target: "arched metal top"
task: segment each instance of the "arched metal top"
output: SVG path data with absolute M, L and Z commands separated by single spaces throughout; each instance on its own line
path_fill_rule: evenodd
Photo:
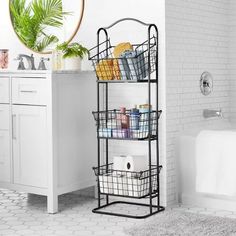
M 139 20 L 135 18 L 123 18 L 121 19 L 120 19 L 116 21 L 110 25 L 106 27 L 102 27 L 103 29 L 107 29 L 106 30 L 111 28 L 121 22 L 126 21 L 134 21 L 140 24 L 145 26 L 149 26 L 153 24 L 149 24 Z

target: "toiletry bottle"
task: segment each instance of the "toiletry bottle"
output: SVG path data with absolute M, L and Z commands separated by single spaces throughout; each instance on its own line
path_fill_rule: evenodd
M 123 129 L 128 129 L 129 127 L 129 117 L 126 113 L 126 109 L 125 107 L 121 107 L 120 109 L 120 113 L 121 127 Z
M 139 105 L 139 109 L 141 113 L 146 113 L 150 111 L 148 110 L 152 111 L 152 105 L 148 106 L 150 105 L 147 103 L 145 104 Z
M 148 134 L 149 128 L 149 111 L 152 112 L 152 105 L 149 106 L 148 102 L 145 104 L 143 104 L 139 106 L 140 116 L 139 125 L 140 130 L 145 138 Z M 151 112 L 151 131 L 153 127 L 152 128 L 152 124 L 153 122 L 152 123 L 153 116 Z
M 137 110 L 137 105 L 135 105 L 134 108 L 131 109 L 130 116 L 130 129 L 134 130 L 138 130 L 139 128 L 139 123 L 140 113 L 138 108 Z

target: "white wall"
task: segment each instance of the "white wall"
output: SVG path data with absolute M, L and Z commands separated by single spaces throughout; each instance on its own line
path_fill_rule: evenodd
M 228 11 L 229 7 L 228 0 L 190 0 L 186 1 L 180 0 L 166 0 L 166 78 L 167 82 L 166 86 L 167 106 L 167 199 L 169 204 L 176 202 L 176 164 L 175 160 L 176 156 L 175 141 L 179 134 L 183 129 L 191 129 L 195 126 L 203 127 L 218 126 L 221 122 L 217 119 L 204 120 L 202 113 L 203 109 L 217 109 L 222 108 L 224 114 L 227 119 L 229 111 L 229 98 L 228 47 L 229 42 L 228 27 Z M 199 86 L 200 74 L 205 71 L 209 71 L 213 75 L 214 81 L 214 90 L 212 94 L 208 96 L 203 96 L 200 91 Z
M 229 40 L 230 38 L 229 45 L 229 64 L 230 82 L 230 116 L 231 114 L 230 119 L 234 128 L 236 125 L 236 1 L 234 0 L 230 0 L 229 22 L 229 28 L 230 26 L 229 33 Z
M 96 33 L 98 28 L 100 27 L 109 25 L 119 18 L 126 17 L 132 17 L 137 18 L 148 23 L 155 23 L 159 27 L 160 39 L 159 43 L 160 47 L 159 56 L 160 56 L 159 65 L 160 87 L 160 95 L 159 99 L 160 107 L 163 111 L 161 122 L 161 163 L 165 167 L 165 145 L 166 140 L 165 135 L 165 115 L 166 117 L 165 108 L 165 0 L 150 0 L 146 1 L 140 0 L 101 0 L 97 1 L 91 0 L 86 0 L 84 18 L 80 29 L 75 39 L 89 48 L 96 45 Z M 16 64 L 13 60 L 18 53 L 32 53 L 28 50 L 20 43 L 11 27 L 8 8 L 8 0 L 0 0 L 0 48 L 6 48 L 10 49 L 10 68 L 16 68 Z M 111 39 L 113 44 L 124 41 L 129 41 L 137 43 L 147 40 L 146 39 L 147 34 L 144 27 L 139 28 L 137 24 L 126 24 L 124 23 L 111 32 Z M 125 97 L 129 98 L 133 97 L 143 97 L 143 99 L 139 98 L 139 101 L 145 103 L 145 94 L 143 89 L 139 90 L 139 93 L 135 93 L 134 86 L 125 91 Z M 112 100 L 116 105 L 118 100 L 120 106 L 123 105 L 132 106 L 136 100 L 122 101 L 120 99 L 120 95 L 117 96 L 116 89 L 110 90 L 111 94 Z M 166 194 L 165 187 L 165 169 L 162 172 L 162 186 L 163 204 L 165 204 L 165 198 Z M 89 63 L 85 61 L 83 67 L 85 69 L 91 69 L 89 61 Z M 37 62 L 40 56 L 41 55 L 36 55 Z

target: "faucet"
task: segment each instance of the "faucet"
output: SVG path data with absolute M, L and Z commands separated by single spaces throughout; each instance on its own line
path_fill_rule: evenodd
M 32 53 L 31 56 L 30 56 L 23 54 L 19 54 L 16 59 L 16 60 L 20 60 L 20 65 L 19 63 L 18 69 L 22 69 L 25 70 L 23 69 L 30 70 L 36 70 L 34 61 L 34 57 Z M 25 58 L 27 60 L 28 66 L 27 68 L 24 68 L 24 66 L 22 66 L 23 58 Z
M 205 118 L 220 117 L 222 118 L 223 116 L 221 108 L 220 110 L 214 110 L 204 109 L 203 112 L 203 117 Z

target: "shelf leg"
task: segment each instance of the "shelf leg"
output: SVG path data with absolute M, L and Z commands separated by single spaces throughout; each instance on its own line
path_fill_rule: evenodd
M 109 142 L 107 138 L 106 141 L 106 171 L 108 171 L 109 156 L 108 155 Z M 106 101 L 105 102 L 106 114 L 107 116 L 108 108 L 108 84 L 107 82 L 105 86 L 105 90 L 106 98 L 105 96 Z M 106 199 L 106 204 L 109 204 L 109 197 L 107 194 Z M 106 125 L 108 121 L 108 117 L 106 117 Z

